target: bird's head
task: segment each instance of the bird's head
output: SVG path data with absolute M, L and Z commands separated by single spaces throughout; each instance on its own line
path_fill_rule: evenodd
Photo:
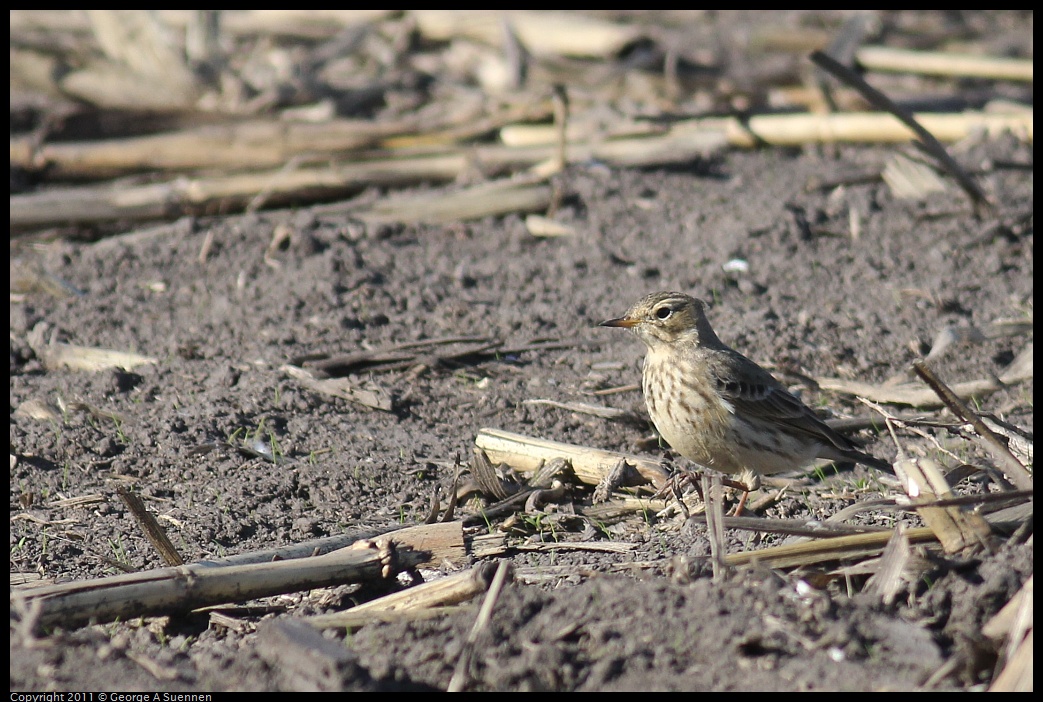
M 696 344 L 720 343 L 706 318 L 703 301 L 680 292 L 655 292 L 641 299 L 630 308 L 624 316 L 602 322 L 600 326 L 627 328 L 631 330 L 651 349 L 661 344 L 674 344 L 680 342 L 688 342 Z

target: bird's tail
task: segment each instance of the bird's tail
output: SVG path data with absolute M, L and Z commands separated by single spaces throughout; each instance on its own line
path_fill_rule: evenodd
M 835 449 L 830 453 L 834 455 L 823 455 L 822 457 L 838 461 L 848 461 L 862 464 L 887 473 L 895 473 L 892 464 L 888 461 L 881 459 L 869 454 L 853 449 Z

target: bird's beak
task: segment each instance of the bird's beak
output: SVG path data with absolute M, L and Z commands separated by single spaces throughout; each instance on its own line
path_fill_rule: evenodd
M 614 327 L 631 328 L 635 326 L 639 323 L 639 320 L 631 317 L 624 316 L 619 318 L 611 319 L 600 323 L 599 326 L 610 327 Z

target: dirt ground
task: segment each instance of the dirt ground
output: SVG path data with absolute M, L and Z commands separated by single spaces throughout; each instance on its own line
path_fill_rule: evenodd
M 566 197 L 556 218 L 576 229 L 571 237 L 535 238 L 517 215 L 447 226 L 370 226 L 305 208 L 180 221 L 90 243 L 56 242 L 11 252 L 18 265 L 35 265 L 78 293 L 13 295 L 10 307 L 11 571 L 63 581 L 112 575 L 115 560 L 140 570 L 164 566 L 114 492 L 122 486 L 139 492 L 189 562 L 363 529 L 388 529 L 424 521 L 435 488 L 452 489 L 455 461 L 469 462 L 478 429 L 486 426 L 573 444 L 667 457 L 647 423 L 616 422 L 525 401 L 596 402 L 645 414 L 639 390 L 594 397 L 591 392 L 639 382 L 643 346 L 627 333 L 595 326 L 653 290 L 680 290 L 710 301 L 710 317 L 722 339 L 769 367 L 813 404 L 843 416 L 871 414 L 854 399 L 801 386 L 799 374 L 883 383 L 926 354 L 945 327 L 987 329 L 995 319 L 1031 320 L 1033 303 L 1032 144 L 1008 135 L 966 140 L 950 149 L 996 203 L 996 213 L 976 218 L 956 186 L 918 201 L 900 201 L 872 174 L 904 147 L 854 146 L 736 151 L 685 166 L 640 171 L 577 163 L 558 179 Z M 510 544 L 611 539 L 633 544 L 627 553 L 553 549 L 511 551 L 515 572 L 473 650 L 468 690 L 979 690 L 994 677 L 998 649 L 980 630 L 1033 573 L 1033 539 L 1022 531 L 972 555 L 931 555 L 931 568 L 890 604 L 859 591 L 865 579 L 824 579 L 816 572 L 743 568 L 712 579 L 704 524 L 677 516 L 636 516 L 600 531 L 550 513 L 556 531 L 511 536 Z M 357 595 L 347 587 L 271 598 L 269 614 L 239 613 L 243 627 L 216 626 L 204 615 L 103 624 L 36 636 L 11 626 L 11 690 L 192 691 L 299 689 L 446 690 L 481 600 L 423 621 L 371 624 L 338 639 L 346 652 L 326 679 L 299 679 L 281 662 L 269 620 L 342 609 Z M 394 408 L 386 413 L 313 393 L 279 369 L 290 360 L 453 336 L 483 336 L 517 347 L 543 340 L 567 342 L 555 348 L 352 376 L 389 392 Z M 858 468 L 820 480 L 812 473 L 756 517 L 823 519 L 877 492 L 895 496 L 897 487 Z M 26 339 L 39 324 L 64 343 L 141 353 L 159 360 L 130 372 L 46 370 Z M 1026 345 L 1025 335 L 961 342 L 933 366 L 950 383 L 998 375 Z M 934 456 L 948 467 L 992 461 L 965 438 L 934 430 L 900 435 L 903 450 Z M 1032 430 L 1032 381 L 989 395 L 978 407 Z M 198 447 L 238 439 L 246 432 L 275 443 L 285 460 L 277 464 L 226 447 L 200 453 Z M 15 411 L 29 400 L 66 403 L 60 422 L 38 421 Z M 729 529 L 729 553 L 783 542 L 783 537 Z M 898 450 L 887 435 L 862 432 L 868 451 L 892 460 Z M 892 510 L 870 516 L 883 525 L 921 525 L 916 515 Z M 117 423 L 69 407 L 76 401 L 120 416 Z M 971 477 L 957 492 L 991 490 L 988 478 Z M 52 502 L 95 493 L 103 498 L 77 507 Z M 285 246 L 267 251 L 279 226 L 292 232 Z M 1031 28 L 1001 27 L 1012 46 Z M 589 503 L 590 493 L 576 489 L 571 499 Z

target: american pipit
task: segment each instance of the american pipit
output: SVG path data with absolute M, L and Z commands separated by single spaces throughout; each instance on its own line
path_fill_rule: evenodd
M 648 346 L 643 368 L 643 391 L 648 412 L 660 435 L 680 454 L 703 467 L 738 476 L 739 482 L 749 490 L 757 488 L 759 476 L 802 468 L 817 458 L 856 462 L 890 472 L 890 464 L 858 450 L 856 444 L 827 426 L 815 413 L 781 385 L 769 372 L 720 341 L 704 314 L 704 303 L 681 292 L 657 292 L 642 298 L 622 317 L 602 322 L 601 326 L 628 328 Z

